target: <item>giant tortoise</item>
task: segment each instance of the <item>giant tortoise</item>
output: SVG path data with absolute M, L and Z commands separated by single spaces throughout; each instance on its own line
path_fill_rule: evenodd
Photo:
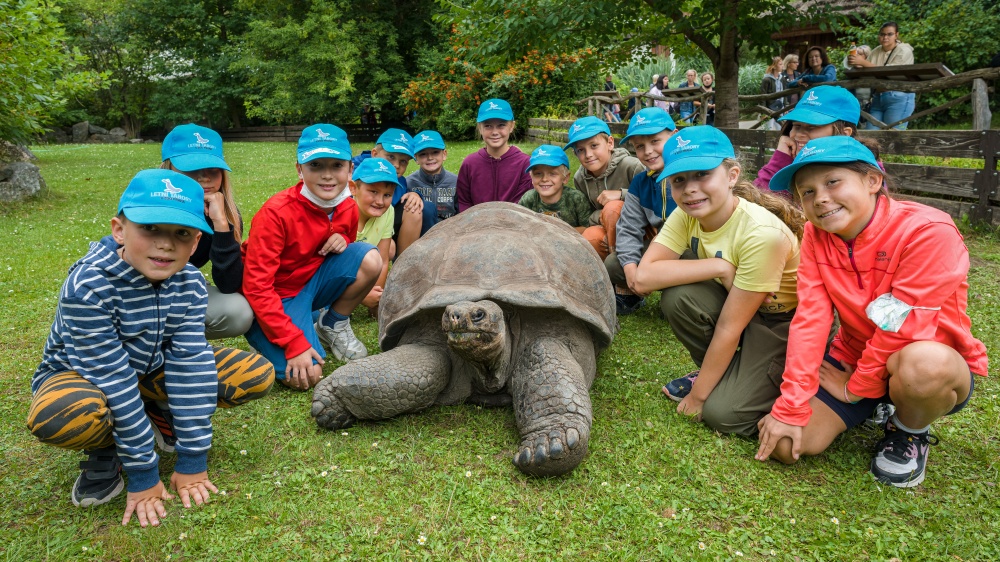
M 561 475 L 574 469 L 586 455 L 592 419 L 589 389 L 595 376 L 597 355 L 610 344 L 617 328 L 613 288 L 603 264 L 588 242 L 564 222 L 506 202 L 480 204 L 435 226 L 396 261 L 388 278 L 379 309 L 379 343 L 384 352 L 345 364 L 316 386 L 311 412 L 320 426 L 337 430 L 360 420 L 386 419 L 439 404 L 513 405 L 521 442 L 512 462 L 522 471 L 532 475 Z

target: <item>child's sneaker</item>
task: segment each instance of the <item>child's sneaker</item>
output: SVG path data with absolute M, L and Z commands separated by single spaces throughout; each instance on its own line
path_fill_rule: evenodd
M 890 419 L 885 423 L 885 436 L 876 446 L 876 453 L 871 462 L 871 472 L 879 482 L 902 488 L 916 487 L 924 480 L 926 463 L 930 445 L 937 444 L 937 438 L 927 432 L 916 434 L 904 431 L 896 427 Z
M 114 446 L 109 448 L 87 451 L 88 459 L 80 462 L 81 473 L 73 485 L 71 496 L 73 504 L 80 507 L 88 507 L 107 503 L 121 493 L 124 488 L 124 482 L 121 474 L 122 466 Z
M 691 392 L 694 382 L 699 374 L 699 370 L 695 370 L 679 378 L 673 380 L 662 388 L 662 392 L 669 398 L 677 402 L 681 401 Z
M 895 414 L 895 407 L 892 403 L 880 402 L 875 408 L 871 416 L 865 420 L 864 425 L 870 427 L 884 427 L 885 423 Z
M 645 298 L 637 295 L 627 295 L 615 294 L 616 304 L 616 315 L 623 316 L 629 315 L 639 310 L 645 304 Z
M 174 453 L 177 440 L 173 425 L 172 415 L 168 409 L 163 409 L 158 406 L 155 401 L 147 401 L 144 405 L 145 412 L 150 420 L 157 445 L 162 452 L 170 453 Z
M 320 315 L 315 325 L 315 329 L 323 346 L 333 354 L 339 361 L 348 361 L 362 358 L 367 356 L 367 350 L 363 343 L 356 338 L 351 327 L 349 318 L 336 322 L 332 328 L 326 326 L 322 323 L 329 310 L 324 310 Z

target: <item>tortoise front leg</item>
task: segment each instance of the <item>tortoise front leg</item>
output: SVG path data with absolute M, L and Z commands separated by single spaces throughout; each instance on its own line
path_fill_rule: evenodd
M 315 388 L 311 413 L 321 427 L 336 429 L 347 427 L 359 419 L 369 420 L 386 419 L 405 413 L 415 412 L 430 406 L 447 385 L 451 374 L 451 363 L 446 347 L 422 344 L 410 344 L 400 346 L 389 351 L 347 363 L 322 380 Z
M 561 475 L 573 470 L 586 456 L 592 419 L 592 410 L 587 380 L 582 368 L 566 344 L 555 338 L 544 337 L 535 340 L 523 352 L 514 370 L 511 381 L 515 416 L 522 440 L 513 462 L 523 472 L 537 476 Z

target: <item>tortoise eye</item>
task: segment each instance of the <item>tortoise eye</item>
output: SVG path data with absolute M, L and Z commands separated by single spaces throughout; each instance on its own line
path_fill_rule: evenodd
M 474 322 L 478 322 L 484 319 L 486 315 L 484 310 L 480 309 L 479 309 L 472 313 L 471 317 Z

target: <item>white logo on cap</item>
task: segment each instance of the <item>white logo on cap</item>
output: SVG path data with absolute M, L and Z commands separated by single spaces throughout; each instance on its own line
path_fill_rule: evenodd
M 401 132 L 399 140 L 403 142 L 407 142 L 407 139 L 405 134 Z
M 648 120 L 643 117 L 644 116 L 636 116 L 636 124 L 639 125 L 645 124 Z
M 199 144 L 207 144 L 210 142 L 209 140 L 204 138 L 197 132 L 195 132 L 194 135 L 196 138 L 196 142 Z
M 174 186 L 169 178 L 164 178 L 160 180 L 164 185 L 163 191 L 154 192 L 149 195 L 154 198 L 166 199 L 180 201 L 186 203 L 192 200 L 187 196 L 179 195 L 183 190 Z
M 499 106 L 491 101 L 489 104 L 488 110 L 499 110 L 502 108 Z
M 808 96 L 807 97 L 804 101 L 810 102 L 814 105 L 823 105 L 820 103 L 818 103 L 818 99 L 813 91 L 810 91 Z
M 322 139 L 327 139 L 330 135 L 320 129 L 316 129 L 317 138 Z M 334 140 L 336 139 L 331 139 Z
M 433 138 L 425 134 L 421 134 L 420 140 L 425 141 L 431 141 L 434 139 Z
M 174 186 L 169 178 L 165 178 L 161 180 L 165 185 L 163 191 L 172 195 L 174 194 L 181 193 L 183 190 Z
M 574 124 L 572 128 L 573 132 L 575 132 L 579 131 L 583 129 L 583 126 L 578 124 Z
M 381 172 L 388 172 L 390 171 L 388 167 L 387 168 L 383 162 L 378 162 L 379 170 Z
M 825 151 L 825 149 L 821 149 L 816 147 L 806 147 L 799 153 L 800 158 L 806 158 L 815 154 L 821 153 Z
M 688 145 L 692 141 L 688 140 L 685 140 L 679 136 L 677 138 L 677 142 L 679 147 L 684 147 Z
M 547 156 L 551 155 L 547 152 L 546 152 L 544 148 L 540 148 L 536 150 L 536 155 L 541 156 Z
M 396 150 L 403 151 L 407 151 L 408 149 L 407 147 L 394 144 L 390 146 Z

